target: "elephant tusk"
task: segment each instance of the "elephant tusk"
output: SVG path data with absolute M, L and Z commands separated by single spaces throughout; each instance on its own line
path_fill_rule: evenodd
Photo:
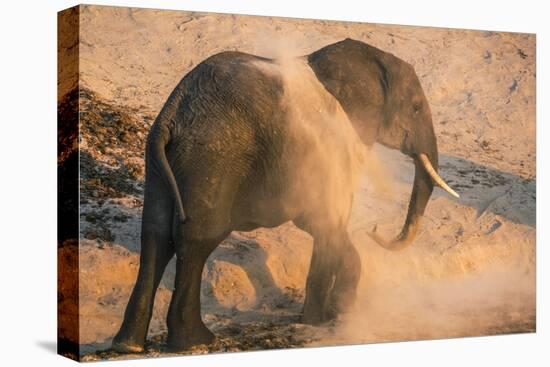
M 418 156 L 423 165 L 425 169 L 435 183 L 448 193 L 457 198 L 459 198 L 459 194 L 457 193 L 450 187 L 447 184 L 438 174 L 433 167 L 429 159 L 425 154 L 422 153 Z

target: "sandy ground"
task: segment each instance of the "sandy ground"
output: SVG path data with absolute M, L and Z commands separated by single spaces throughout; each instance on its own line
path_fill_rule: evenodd
M 404 220 L 414 169 L 408 157 L 375 145 L 372 169 L 365 171 L 355 200 L 349 230 L 362 258 L 363 269 L 358 302 L 354 310 L 331 325 L 315 328 L 297 324 L 311 252 L 311 238 L 290 224 L 246 233 L 232 233 L 210 257 L 203 273 L 202 301 L 204 322 L 219 336 L 219 344 L 190 351 L 196 353 L 423 339 L 535 331 L 535 35 L 275 18 L 84 6 L 81 13 L 80 63 L 82 143 L 81 162 L 81 212 L 80 335 L 84 360 L 137 357 L 117 355 L 106 350 L 120 322 L 139 265 L 139 236 L 143 183 L 143 145 L 147 130 L 173 88 L 183 76 L 207 56 L 226 50 L 236 50 L 274 57 L 282 49 L 294 55 L 305 54 L 347 37 L 361 40 L 394 54 L 415 66 L 431 106 L 440 154 L 440 173 L 462 196 L 454 200 L 437 188 L 429 203 L 420 233 L 412 247 L 400 253 L 386 252 L 371 241 L 365 232 L 377 223 L 384 234 L 396 234 Z M 162 355 L 166 328 L 164 320 L 173 285 L 174 267 L 170 263 L 156 299 L 147 356 Z

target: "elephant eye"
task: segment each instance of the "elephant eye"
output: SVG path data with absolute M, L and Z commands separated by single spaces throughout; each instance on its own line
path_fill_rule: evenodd
M 415 105 L 417 104 L 413 105 L 413 110 L 414 114 L 418 114 L 420 112 L 421 106 L 419 105 Z

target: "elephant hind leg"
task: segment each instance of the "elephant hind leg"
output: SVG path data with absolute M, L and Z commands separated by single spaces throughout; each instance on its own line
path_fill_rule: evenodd
M 202 274 L 204 266 L 208 257 L 223 239 L 229 234 L 229 230 L 218 232 L 221 234 L 214 236 L 191 236 L 190 234 L 198 232 L 192 220 L 180 226 L 183 230 L 179 230 L 175 241 L 176 247 L 176 266 L 175 289 L 170 304 L 167 317 L 168 335 L 167 346 L 170 351 L 182 351 L 201 344 L 212 344 L 215 340 L 215 336 L 206 326 L 202 320 L 200 298 Z M 210 225 L 201 226 L 202 231 L 207 231 Z M 202 224 L 213 222 L 207 221 L 196 221 Z
M 171 218 L 173 214 L 173 206 L 169 196 L 162 190 L 158 190 L 159 181 L 151 177 L 146 188 L 142 222 L 140 264 L 136 282 L 126 308 L 122 324 L 112 343 L 112 349 L 122 353 L 139 352 L 143 349 L 153 310 L 153 305 L 156 292 L 165 270 L 166 266 L 174 254 L 174 248 L 171 242 Z
M 149 325 L 152 315 L 155 295 L 163 275 L 166 266 L 174 254 L 173 248 L 167 245 L 168 239 L 161 236 L 157 233 L 144 233 L 145 241 L 148 245 L 142 250 L 141 256 L 140 267 L 137 280 L 129 300 L 124 316 L 123 322 L 119 331 L 114 338 L 112 344 L 112 349 L 121 353 L 142 352 L 145 342 Z
M 196 243 L 186 245 L 193 248 L 184 255 L 177 257 L 176 268 L 175 288 L 169 308 L 167 320 L 168 330 L 168 339 L 167 341 L 168 349 L 172 351 L 180 351 L 188 349 L 194 345 L 205 344 L 211 344 L 215 339 L 214 335 L 206 326 L 202 320 L 200 309 L 200 293 L 202 272 L 206 259 L 209 254 L 202 248 L 204 244 Z

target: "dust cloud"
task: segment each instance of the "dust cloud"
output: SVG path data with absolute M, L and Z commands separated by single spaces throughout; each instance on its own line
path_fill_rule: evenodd
M 318 221 L 332 223 L 347 223 L 352 197 L 348 194 L 357 191 L 360 176 L 365 172 L 368 172 L 376 188 L 385 194 L 392 193 L 392 184 L 378 160 L 376 154 L 362 143 L 355 129 L 339 103 L 325 88 L 317 78 L 303 55 L 311 50 L 303 50 L 296 44 L 278 38 L 274 35 L 259 36 L 254 52 L 262 56 L 272 58 L 274 63 L 255 62 L 254 65 L 271 75 L 281 78 L 284 90 L 281 109 L 288 116 L 289 138 L 288 150 L 286 156 L 293 166 L 289 186 L 290 195 L 287 205 L 292 212 L 292 206 L 310 207 Z
M 475 251 L 465 254 L 435 255 L 429 251 L 413 247 L 400 253 L 391 253 L 370 245 L 364 237 L 361 241 L 354 237 L 353 241 L 361 254 L 363 269 L 358 291 L 358 298 L 353 311 L 343 316 L 340 325 L 330 337 L 336 343 L 360 343 L 440 338 L 520 332 L 530 328 L 535 320 L 535 273 L 529 260 L 517 267 L 510 261 L 505 261 L 508 257 L 520 255 L 512 253 L 504 254 L 494 253 L 494 249 L 483 249 L 483 243 Z M 472 271 L 467 266 L 473 262 L 478 262 L 480 269 Z
M 361 256 L 362 272 L 356 304 L 351 312 L 342 316 L 335 328 L 323 338 L 322 344 L 347 344 L 443 338 L 533 331 L 536 323 L 536 250 L 528 240 L 520 241 L 508 234 L 493 232 L 495 223 L 501 223 L 499 218 L 490 213 L 480 217 L 472 210 L 457 211 L 460 204 L 454 203 L 444 194 L 435 191 L 422 223 L 423 228 L 412 245 L 401 252 L 391 252 L 379 247 L 366 234 L 367 224 L 392 218 L 388 235 L 395 234 L 404 220 L 406 199 L 410 192 L 414 167 L 396 153 L 383 148 L 373 150 L 380 152 L 378 162 L 383 162 L 387 180 L 395 179 L 397 196 L 391 197 L 380 192 L 370 172 L 364 172 L 362 190 L 356 195 L 349 228 L 353 241 Z M 442 236 L 439 230 L 444 227 L 457 229 L 454 237 Z M 521 233 L 526 227 L 507 224 L 509 230 Z M 457 225 L 457 221 L 470 222 L 470 226 Z M 447 216 L 452 211 L 458 218 Z M 490 229 L 478 230 L 485 226 L 484 221 Z M 409 177 L 405 180 L 398 179 L 404 175 Z

